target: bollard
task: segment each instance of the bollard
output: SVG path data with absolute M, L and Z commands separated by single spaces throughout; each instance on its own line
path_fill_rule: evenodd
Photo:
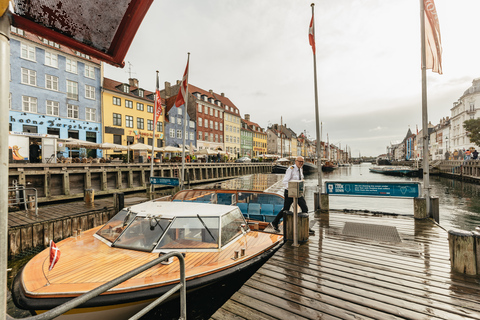
M 417 219 L 424 219 L 428 218 L 428 215 L 426 207 L 426 200 L 427 199 L 418 197 L 419 198 L 414 198 L 414 218 Z
M 85 203 L 89 205 L 93 205 L 94 203 L 94 189 L 85 189 L 84 195 L 84 199 Z
M 477 269 L 476 258 L 473 233 L 468 231 L 460 230 L 448 230 L 448 237 L 450 254 L 451 270 L 454 272 L 470 275 L 477 275 Z
M 439 222 L 440 217 L 439 214 L 439 198 L 437 197 L 431 197 L 430 203 L 432 204 L 430 205 L 431 211 L 431 216 L 438 224 Z
M 115 193 L 114 196 L 114 208 L 115 214 L 124 208 L 124 193 Z
M 480 226 L 477 226 L 476 229 L 477 230 L 473 232 L 474 243 L 475 251 L 476 273 L 478 275 L 480 275 Z
M 307 213 L 298 213 L 298 242 L 303 243 L 307 242 L 309 238 L 309 217 Z M 293 243 L 294 237 L 294 229 L 293 225 L 294 221 L 293 212 L 289 211 L 284 213 L 284 217 L 285 237 L 284 236 L 285 241 L 292 241 Z
M 319 192 L 314 192 L 314 211 L 316 212 L 320 210 L 321 209 L 321 205 L 319 197 Z
M 26 196 L 28 197 L 28 210 L 32 210 L 35 209 L 35 195 L 30 195 Z
M 326 193 L 322 193 L 321 196 L 321 212 L 324 213 L 329 213 L 329 195 Z

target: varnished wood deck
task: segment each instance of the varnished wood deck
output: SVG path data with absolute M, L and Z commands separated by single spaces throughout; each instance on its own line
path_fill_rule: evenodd
M 331 211 L 329 215 L 322 215 L 314 227 L 316 234 L 306 243 L 295 249 L 287 243 L 236 293 L 210 318 L 215 320 L 230 319 L 455 319 L 480 319 L 480 278 L 458 275 L 450 273 L 448 233 L 430 220 L 416 221 L 411 217 L 347 213 Z M 346 222 L 397 227 L 402 242 L 381 242 L 364 237 L 344 236 L 342 232 Z

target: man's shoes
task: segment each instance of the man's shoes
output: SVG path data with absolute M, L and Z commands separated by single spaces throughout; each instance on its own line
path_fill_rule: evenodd
M 278 227 L 278 224 L 272 222 L 271 224 L 273 228 L 276 232 L 279 232 L 280 231 Z
M 315 231 L 314 230 L 310 228 L 309 231 L 309 235 L 315 235 Z

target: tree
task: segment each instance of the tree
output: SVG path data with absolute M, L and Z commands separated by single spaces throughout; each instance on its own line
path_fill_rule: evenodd
M 465 120 L 463 125 L 466 131 L 467 135 L 467 137 L 471 140 L 469 141 L 479 146 L 480 146 L 480 118 L 475 119 Z

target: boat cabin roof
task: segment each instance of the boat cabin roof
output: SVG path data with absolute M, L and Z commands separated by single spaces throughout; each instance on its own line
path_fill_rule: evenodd
M 128 207 L 130 211 L 137 214 L 137 216 L 154 216 L 163 218 L 186 217 L 199 215 L 203 217 L 219 217 L 238 208 L 234 206 L 214 204 L 192 202 L 177 202 L 155 201 L 150 201 Z

